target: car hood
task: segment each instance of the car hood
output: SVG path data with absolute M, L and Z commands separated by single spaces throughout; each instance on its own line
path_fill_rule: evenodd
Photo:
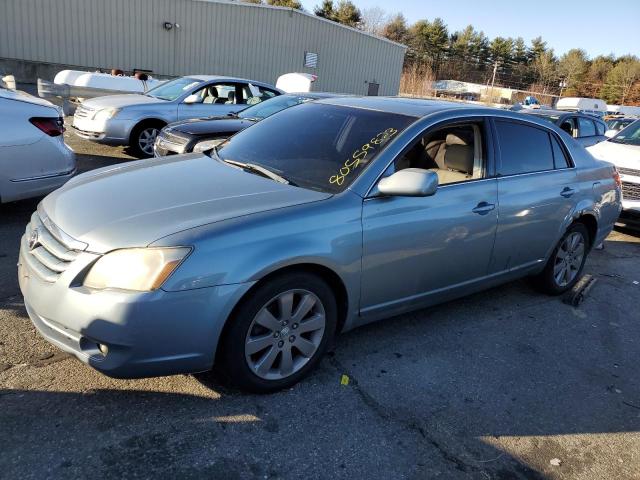
M 617 143 L 610 141 L 603 141 L 586 149 L 596 158 L 610 162 L 619 167 L 631 168 L 640 169 L 640 146 L 632 145 L 628 145 Z
M 193 119 L 181 121 L 173 123 L 169 126 L 172 130 L 193 135 L 199 135 L 214 134 L 218 132 L 236 132 L 253 125 L 256 121 L 242 119 L 231 116 L 225 116 L 223 117 L 212 117 L 204 119 Z
M 129 163 L 124 165 L 91 171 L 76 177 L 44 199 L 42 207 L 52 222 L 68 235 L 87 244 L 87 250 L 102 253 L 118 248 L 145 246 L 165 236 L 198 226 L 265 211 L 326 199 L 332 195 L 282 184 L 241 170 L 200 154 L 189 154 Z
M 121 95 L 113 95 L 98 97 L 86 100 L 82 104 L 85 106 L 95 110 L 105 108 L 122 108 L 127 106 L 162 103 L 168 103 L 167 101 L 152 97 L 140 94 L 123 94 Z

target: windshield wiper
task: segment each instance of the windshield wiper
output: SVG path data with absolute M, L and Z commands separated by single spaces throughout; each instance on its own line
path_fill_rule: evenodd
M 267 178 L 269 178 L 277 182 L 293 186 L 297 186 L 294 183 L 284 177 L 273 171 L 267 168 L 257 164 L 241 162 L 233 160 L 223 159 L 220 158 L 217 152 L 217 149 L 214 149 L 216 156 L 224 162 L 233 165 L 237 166 L 245 170 L 259 174 Z

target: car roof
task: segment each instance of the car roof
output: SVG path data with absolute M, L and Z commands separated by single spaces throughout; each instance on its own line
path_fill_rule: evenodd
M 575 111 L 567 111 L 547 109 L 523 109 L 518 111 L 519 113 L 523 113 L 531 115 L 546 116 L 556 116 L 560 117 L 569 115 L 572 116 L 578 116 L 586 118 L 593 120 L 594 119 L 598 120 L 603 121 L 602 119 L 596 116 L 586 113 Z
M 321 99 L 327 98 L 346 97 L 352 95 L 342 93 L 320 92 L 287 92 L 281 96 L 289 96 L 302 97 L 312 99 Z
M 263 82 L 250 79 L 235 77 L 212 75 L 186 75 L 182 78 L 189 78 L 202 81 L 204 82 L 215 81 L 240 82 L 249 83 L 257 85 L 264 86 L 274 89 L 276 88 L 273 85 Z
M 410 116 L 420 117 L 441 111 L 456 109 L 473 108 L 481 109 L 481 107 L 470 104 L 446 101 L 423 99 L 404 97 L 382 97 L 378 96 L 356 97 L 345 96 L 321 100 L 318 102 L 320 103 L 374 110 Z

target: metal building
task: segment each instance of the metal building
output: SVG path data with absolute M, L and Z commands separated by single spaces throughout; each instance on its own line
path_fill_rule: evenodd
M 135 69 L 151 70 L 156 76 L 178 76 L 190 74 L 217 74 L 238 76 L 274 83 L 279 75 L 291 72 L 305 72 L 317 75 L 316 90 L 364 94 L 394 95 L 398 93 L 405 46 L 293 9 L 218 0 L 1 0 L 0 5 L 0 67 L 6 74 L 9 67 L 40 74 L 45 66 L 50 66 L 48 72 L 65 68 L 81 69 L 118 68 L 127 71 Z

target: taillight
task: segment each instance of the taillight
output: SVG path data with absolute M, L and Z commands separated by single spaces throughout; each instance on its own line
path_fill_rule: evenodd
M 34 117 L 29 119 L 30 123 L 31 123 L 46 134 L 53 137 L 58 136 L 63 134 L 65 130 L 64 125 L 64 120 L 60 117 Z
M 613 170 L 613 178 L 615 182 L 618 187 L 622 188 L 622 183 L 620 175 L 616 167 L 614 165 Z

